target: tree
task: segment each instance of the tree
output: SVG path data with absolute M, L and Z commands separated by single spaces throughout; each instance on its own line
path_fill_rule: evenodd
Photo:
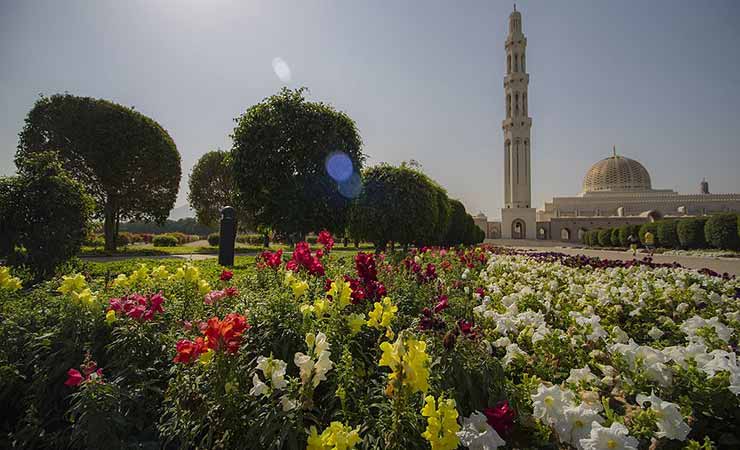
M 207 152 L 199 159 L 193 168 L 189 180 L 189 191 L 188 198 L 191 208 L 195 211 L 198 222 L 209 227 L 218 226 L 221 210 L 226 206 L 238 206 L 238 201 L 230 152 L 220 150 Z M 237 208 L 238 226 L 242 229 L 248 229 L 253 223 L 252 217 L 242 208 Z
M 349 229 L 352 236 L 374 243 L 377 249 L 385 248 L 388 242 L 395 242 L 405 246 L 412 244 L 421 245 L 431 243 L 436 239 L 435 232 L 439 215 L 437 203 L 437 191 L 426 176 L 407 165 L 396 167 L 384 163 L 366 170 L 363 175 L 363 189 L 352 208 Z
M 738 218 L 736 213 L 718 213 L 710 216 L 706 222 L 704 230 L 706 242 L 713 247 L 723 249 L 735 249 L 740 247 L 740 238 L 737 231 L 737 224 Z
M 465 236 L 467 213 L 464 206 L 460 201 L 452 199 L 450 202 L 450 222 L 446 233 L 445 242 L 447 246 L 454 246 L 463 243 Z
M 123 220 L 142 220 L 164 222 L 176 199 L 181 175 L 179 152 L 169 134 L 155 121 L 131 109 L 105 100 L 57 94 L 50 97 L 40 97 L 26 118 L 15 159 L 16 165 L 21 169 L 34 153 L 49 151 L 56 152 L 63 166 L 73 178 L 82 183 L 95 200 L 97 207 L 96 216 L 104 219 L 106 250 L 115 250 L 119 223 Z
M 52 275 L 58 266 L 77 254 L 88 231 L 94 207 L 94 202 L 91 196 L 87 194 L 82 184 L 72 179 L 52 152 L 45 152 L 32 155 L 27 159 L 18 176 L 0 180 L 0 218 L 4 245 L 0 245 L 0 251 L 3 256 L 7 256 L 11 265 L 26 265 L 38 280 Z
M 235 182 L 240 196 L 240 207 L 254 217 L 255 225 L 272 229 L 281 234 L 300 234 L 325 229 L 341 233 L 346 226 L 351 197 L 357 193 L 351 186 L 360 187 L 357 183 L 364 159 L 361 149 L 362 143 L 354 122 L 350 117 L 326 104 L 306 101 L 303 95 L 305 89 L 291 90 L 285 89 L 251 107 L 237 119 L 237 125 L 232 135 L 233 143 L 232 153 Z M 328 163 L 341 160 L 340 173 L 331 177 Z M 337 159 L 330 159 L 334 155 L 344 155 Z
M 690 217 L 690 218 L 679 219 L 677 226 L 677 234 L 681 247 L 690 249 L 695 248 L 706 248 L 707 246 L 704 230 L 707 219 L 706 217 Z

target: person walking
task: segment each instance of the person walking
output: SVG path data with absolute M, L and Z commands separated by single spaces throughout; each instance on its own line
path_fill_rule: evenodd
M 638 247 L 638 239 L 632 234 L 630 234 L 627 239 L 627 241 L 629 244 L 633 257 L 637 255 L 636 254 Z
M 645 247 L 651 257 L 653 256 L 655 245 L 654 234 L 649 231 L 647 231 L 644 236 L 643 241 L 644 241 Z

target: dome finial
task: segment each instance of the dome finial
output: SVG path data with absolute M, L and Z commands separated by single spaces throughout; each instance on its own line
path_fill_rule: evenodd
M 515 1 L 513 7 L 514 5 L 514 12 L 516 12 L 516 4 Z

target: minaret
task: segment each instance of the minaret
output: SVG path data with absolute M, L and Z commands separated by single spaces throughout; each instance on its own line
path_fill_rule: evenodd
M 505 41 L 506 59 L 504 86 L 506 106 L 505 111 L 506 116 L 502 123 L 504 138 L 504 206 L 502 210 L 502 237 L 536 239 L 536 211 L 531 206 L 531 162 L 530 153 L 531 149 L 530 132 L 532 121 L 528 114 L 528 92 L 529 76 L 526 71 L 526 52 L 527 40 L 522 31 L 522 17 L 515 7 L 509 18 L 508 34 Z
M 515 8 L 509 17 L 509 31 L 505 42 L 506 56 L 506 74 L 504 78 L 504 85 L 506 104 L 506 116 L 502 124 L 504 135 L 505 187 L 505 208 L 531 208 L 531 182 L 530 139 L 531 119 L 528 115 L 528 92 L 529 76 L 526 72 L 526 47 L 527 41 L 522 32 L 522 16 Z

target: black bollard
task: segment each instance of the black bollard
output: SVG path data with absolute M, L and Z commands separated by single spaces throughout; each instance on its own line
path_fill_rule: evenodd
M 221 266 L 234 266 L 235 243 L 237 224 L 235 209 L 229 206 L 225 206 L 221 211 L 220 231 L 219 242 L 219 257 L 218 261 Z

